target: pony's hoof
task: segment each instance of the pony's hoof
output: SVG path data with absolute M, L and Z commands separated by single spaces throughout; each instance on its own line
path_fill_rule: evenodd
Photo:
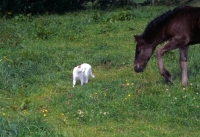
M 182 81 L 182 85 L 185 86 L 189 85 L 188 84 L 188 81 Z
M 174 84 L 172 77 L 170 77 L 165 80 L 171 83 Z

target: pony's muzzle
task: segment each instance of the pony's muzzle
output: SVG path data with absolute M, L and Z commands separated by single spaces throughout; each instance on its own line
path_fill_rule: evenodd
M 135 72 L 140 73 L 138 72 L 143 72 L 144 71 L 144 67 L 139 65 L 140 64 L 135 64 L 134 67 Z

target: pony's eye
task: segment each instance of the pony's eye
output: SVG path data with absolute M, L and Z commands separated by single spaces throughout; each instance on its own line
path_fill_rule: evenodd
M 137 50 L 136 53 L 139 54 L 142 52 L 139 50 Z

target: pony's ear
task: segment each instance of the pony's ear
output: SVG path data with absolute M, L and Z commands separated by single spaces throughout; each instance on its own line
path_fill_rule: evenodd
M 134 35 L 134 38 L 137 43 L 144 43 L 145 42 L 143 38 L 142 37 L 138 35 Z

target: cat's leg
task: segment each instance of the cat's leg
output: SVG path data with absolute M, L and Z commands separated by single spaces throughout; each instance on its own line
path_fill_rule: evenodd
M 88 83 L 88 74 L 85 74 L 85 83 Z
M 83 76 L 80 80 L 81 82 L 81 87 L 84 83 L 84 78 Z
M 87 75 L 85 83 L 88 83 L 88 77 Z
M 86 82 L 86 78 L 84 73 L 83 80 L 84 85 Z
M 76 80 L 77 79 L 73 78 L 73 88 L 76 84 Z

